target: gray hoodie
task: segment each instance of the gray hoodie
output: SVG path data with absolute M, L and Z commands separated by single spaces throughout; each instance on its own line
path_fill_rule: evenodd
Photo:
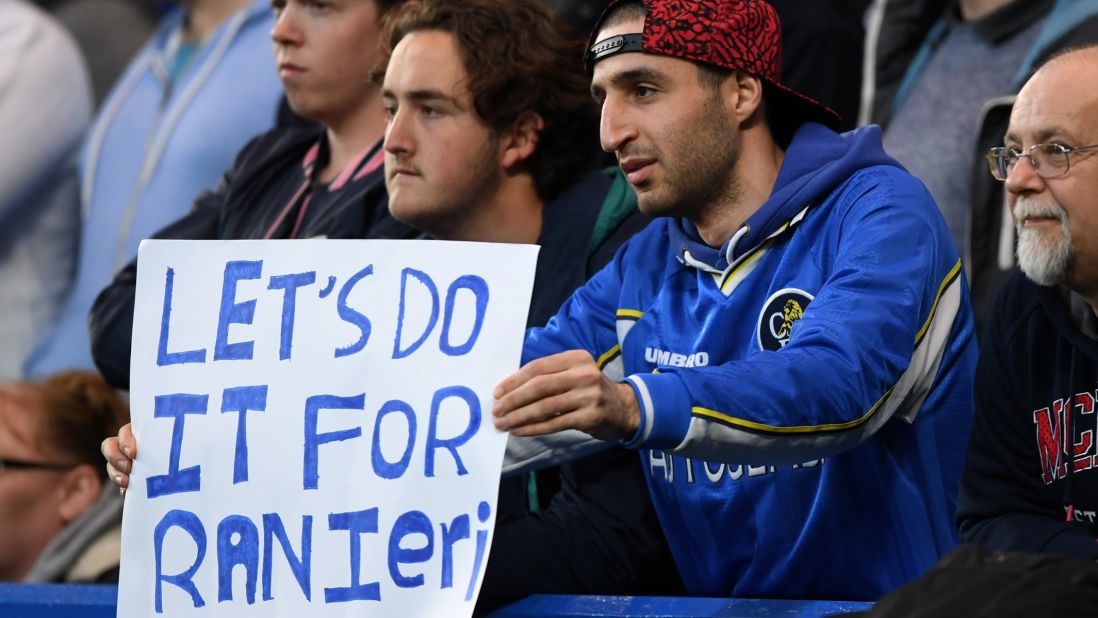
M 121 524 L 123 502 L 116 486 L 107 482 L 98 500 L 84 513 L 73 521 L 54 537 L 43 551 L 25 579 L 29 583 L 75 582 L 102 583 L 105 575 L 115 578 L 120 558 Z

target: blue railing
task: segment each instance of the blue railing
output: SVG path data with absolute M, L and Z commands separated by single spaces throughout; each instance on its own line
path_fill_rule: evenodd
M 685 598 L 534 595 L 491 614 L 491 618 L 564 618 L 625 617 L 637 618 L 734 617 L 740 616 L 765 617 L 813 618 L 838 613 L 868 610 L 872 604 L 854 602 Z M 117 588 L 113 586 L 8 584 L 0 583 L 0 618 L 114 618 L 116 611 Z

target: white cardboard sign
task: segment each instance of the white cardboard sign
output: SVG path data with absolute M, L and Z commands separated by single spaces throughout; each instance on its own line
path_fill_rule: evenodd
M 494 384 L 518 367 L 537 253 L 534 246 L 430 241 L 147 241 L 141 244 L 131 363 L 131 401 L 134 432 L 139 445 L 125 507 L 119 616 L 471 616 L 490 545 L 506 434 L 494 430 L 490 413 Z

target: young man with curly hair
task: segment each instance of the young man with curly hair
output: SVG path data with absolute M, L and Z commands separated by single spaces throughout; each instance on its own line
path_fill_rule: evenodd
M 435 237 L 452 240 L 535 243 L 541 245 L 528 326 L 542 326 L 575 288 L 608 262 L 618 245 L 645 224 L 622 177 L 593 171 L 597 119 L 579 57 L 583 45 L 537 0 L 431 0 L 411 5 L 393 17 L 386 34 L 389 57 L 381 91 L 388 114 L 385 143 L 390 209 L 394 217 Z M 540 495 L 527 498 L 526 477 L 503 479 L 495 535 L 478 606 L 482 610 L 534 593 L 650 594 L 678 592 L 680 583 L 647 493 L 640 464 L 634 454 L 617 446 L 536 474 Z M 509 446 L 512 453 L 524 449 L 517 439 Z M 555 496 L 545 489 L 560 484 Z

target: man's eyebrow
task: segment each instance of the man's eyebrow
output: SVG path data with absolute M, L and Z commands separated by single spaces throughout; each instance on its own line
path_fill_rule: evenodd
M 619 86 L 640 81 L 665 81 L 667 78 L 663 72 L 649 67 L 639 67 L 631 69 L 625 70 L 619 73 L 612 75 L 608 81 L 613 86 Z
M 1060 140 L 1071 142 L 1073 141 L 1071 132 L 1061 127 L 1055 126 L 1049 128 L 1041 129 L 1034 134 L 1035 143 L 1046 143 L 1051 140 L 1053 141 Z M 1012 142 L 1021 144 L 1023 141 L 1017 134 L 1012 131 L 1008 131 L 1004 137 L 1004 143 Z
M 457 99 L 439 90 L 427 89 L 408 91 L 403 97 L 413 103 L 436 102 L 448 103 L 459 109 L 464 109 Z M 381 94 L 383 98 L 394 99 L 402 98 L 390 89 L 384 89 Z
M 416 102 L 431 101 L 435 101 L 439 100 L 447 102 L 456 103 L 456 101 L 453 97 L 438 90 L 428 89 L 410 91 L 407 95 L 407 98 Z
M 660 82 L 668 79 L 665 73 L 650 67 L 638 67 L 627 69 L 615 74 L 610 75 L 607 79 L 603 80 L 608 86 L 618 88 L 639 82 L 644 81 Z M 605 88 L 600 84 L 593 83 L 591 87 L 591 95 L 598 101 L 600 97 L 605 95 Z
M 1054 126 L 1049 128 L 1038 131 L 1035 136 L 1038 143 L 1044 143 L 1052 139 L 1058 139 L 1071 142 L 1073 141 L 1071 132 L 1059 126 Z

